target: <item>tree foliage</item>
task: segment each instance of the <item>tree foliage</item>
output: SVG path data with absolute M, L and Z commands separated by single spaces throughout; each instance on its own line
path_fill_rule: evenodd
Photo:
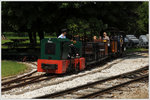
M 31 41 L 29 42 L 33 42 L 35 41 L 33 37 L 37 35 L 34 33 L 38 33 L 40 39 L 44 38 L 44 32 L 49 33 L 51 34 L 56 33 L 57 37 L 60 33 L 60 29 L 64 28 L 68 28 L 69 30 L 69 34 L 75 35 L 76 34 L 83 35 L 84 31 L 88 34 L 97 35 L 108 28 L 109 27 L 116 27 L 123 31 L 127 34 L 136 34 L 136 35 L 149 33 L 148 32 L 148 2 L 11 2 L 3 1 L 2 4 L 2 31 L 4 32 L 9 31 L 24 32 L 28 32 Z
M 137 22 L 136 22 L 138 26 L 138 31 L 140 34 L 144 34 L 142 33 L 147 34 L 148 32 L 148 11 L 149 13 L 148 8 L 148 2 L 146 2 L 142 3 L 138 8 L 137 11 L 138 17 L 139 15 Z

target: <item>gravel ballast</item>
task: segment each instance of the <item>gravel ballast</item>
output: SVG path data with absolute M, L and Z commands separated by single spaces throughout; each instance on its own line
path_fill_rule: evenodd
M 147 53 L 137 53 L 132 56 L 128 57 L 126 57 L 118 59 L 106 64 L 106 65 L 100 67 L 108 66 L 108 65 L 121 59 L 123 59 L 124 60 L 114 65 L 108 69 L 105 69 L 100 72 L 98 72 L 91 74 L 80 77 L 78 77 L 72 80 L 63 82 L 59 84 L 48 86 L 35 90 L 24 93 L 19 95 L 4 94 L 3 93 L 2 98 L 33 98 L 38 96 L 42 96 L 43 95 L 52 93 L 63 90 L 70 88 L 71 88 L 82 85 L 87 83 L 96 81 L 102 79 L 112 76 L 113 76 L 124 73 L 138 69 L 149 64 L 149 58 Z M 72 76 L 62 77 L 64 78 L 62 79 L 68 78 L 75 76 L 76 75 L 70 75 Z M 93 71 L 98 70 L 98 68 L 97 68 L 90 70 Z M 85 71 L 84 73 L 87 73 L 91 71 L 89 71 Z M 83 71 L 82 73 L 76 74 L 78 75 L 83 74 Z M 58 80 L 63 78 L 58 78 L 57 80 Z

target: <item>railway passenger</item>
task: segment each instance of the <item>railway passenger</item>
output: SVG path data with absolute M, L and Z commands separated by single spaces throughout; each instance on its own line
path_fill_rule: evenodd
M 107 40 L 108 42 L 108 46 L 110 46 L 110 41 L 109 37 L 108 37 L 106 32 L 104 32 L 103 35 L 103 40 Z
M 101 42 L 102 41 L 101 36 L 99 36 L 98 40 L 96 36 L 93 36 L 93 41 L 96 42 Z
M 104 32 L 103 35 L 103 39 L 109 41 L 110 40 L 109 37 L 108 37 L 106 32 Z
M 67 30 L 68 29 L 62 29 L 61 31 L 61 35 L 58 36 L 58 38 L 66 39 L 64 38 L 66 38 Z
M 95 36 L 93 36 L 93 41 L 96 42 L 97 42 L 97 37 Z
M 98 40 L 99 40 L 100 43 L 102 41 L 102 37 L 100 35 Z

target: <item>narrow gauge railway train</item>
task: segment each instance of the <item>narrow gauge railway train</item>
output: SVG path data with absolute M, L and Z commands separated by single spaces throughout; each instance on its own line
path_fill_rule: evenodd
M 38 72 L 43 72 L 50 73 L 61 74 L 73 71 L 77 71 L 84 70 L 86 67 L 87 66 L 101 61 L 113 55 L 118 55 L 122 54 L 124 50 L 124 46 L 123 37 L 120 35 L 116 36 L 114 36 L 110 38 L 110 44 L 108 47 L 108 41 L 106 40 L 104 40 L 100 42 L 89 42 L 81 41 L 83 42 L 77 41 L 70 41 L 69 39 L 65 39 L 53 38 L 43 39 L 41 42 L 41 58 L 36 62 L 38 63 L 37 68 Z

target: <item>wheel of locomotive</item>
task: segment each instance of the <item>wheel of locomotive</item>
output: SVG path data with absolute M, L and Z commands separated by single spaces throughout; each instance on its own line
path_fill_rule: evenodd
M 75 65 L 76 64 L 70 64 L 67 69 L 66 72 L 67 73 L 75 73 L 76 72 Z

